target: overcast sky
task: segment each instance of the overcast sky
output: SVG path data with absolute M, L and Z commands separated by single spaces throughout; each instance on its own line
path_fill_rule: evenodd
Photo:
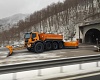
M 62 2 L 65 0 L 0 0 L 0 19 L 6 17 L 11 16 L 15 14 L 21 13 L 25 14 L 29 13 L 27 14 L 32 13 L 35 12 L 33 11 L 39 10 L 54 2 L 57 3 L 58 1 L 62 1 Z

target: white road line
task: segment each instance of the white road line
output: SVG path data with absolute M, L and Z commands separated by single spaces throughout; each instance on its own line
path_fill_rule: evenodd
M 70 78 L 58 79 L 61 80 L 70 80 L 82 78 L 89 77 L 93 76 L 100 75 L 100 73 L 92 73 L 94 74 L 90 74 L 81 76 L 72 77 Z
M 79 51 L 69 51 L 72 52 L 81 52 Z
M 68 53 L 66 52 L 59 52 L 62 53 Z

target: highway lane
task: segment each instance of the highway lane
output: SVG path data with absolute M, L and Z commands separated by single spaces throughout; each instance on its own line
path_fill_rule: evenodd
M 74 79 L 71 80 L 100 80 L 100 74 L 98 75 L 97 75 L 86 77 L 82 78 Z
M 70 77 L 64 77 L 60 78 L 48 79 L 46 80 L 100 80 L 100 72 L 98 71 L 96 72 L 88 73 L 81 75 L 74 76 Z
M 6 56 L 7 52 L 8 51 L 3 50 L 2 52 L 0 49 L 0 65 L 12 64 L 17 63 L 30 61 L 41 60 L 49 59 L 60 58 L 65 58 L 74 57 L 83 56 L 100 54 L 100 52 L 95 52 L 93 46 L 95 45 L 80 45 L 80 48 L 78 49 L 64 49 L 56 50 L 46 51 L 42 53 L 38 53 L 28 52 L 27 49 L 16 51 L 14 51 L 13 55 L 9 57 L 7 57 L 7 58 L 2 55 L 5 54 Z

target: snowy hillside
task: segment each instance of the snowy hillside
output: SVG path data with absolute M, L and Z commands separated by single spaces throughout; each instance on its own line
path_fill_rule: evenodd
M 11 26 L 10 24 L 16 23 L 18 18 L 18 21 L 20 17 L 22 19 L 23 19 L 21 14 L 20 14 L 21 16 L 19 17 L 17 16 L 19 15 L 13 16 L 12 17 L 14 18 L 8 18 L 1 20 L 4 22 L 0 22 L 1 23 L 0 25 L 4 24 L 5 26 L 5 23 L 8 24 L 6 27 L 7 30 L 7 26 L 9 30 L 4 31 L 1 33 L 0 34 L 1 35 L 0 40 L 1 40 L 0 44 L 4 44 L 2 43 L 9 44 L 11 42 L 16 41 L 14 40 L 18 41 L 22 40 L 23 36 L 25 32 L 29 32 L 33 31 L 38 32 L 52 33 L 57 34 L 62 34 L 64 35 L 64 39 L 66 39 L 66 40 L 73 36 L 77 38 L 78 40 L 79 36 L 78 38 L 79 32 L 79 28 L 77 27 L 85 24 L 86 24 L 86 23 L 100 18 L 100 0 L 66 0 L 63 2 L 54 3 L 50 5 L 49 5 L 45 8 L 42 9 L 38 11 L 36 11 L 32 14 L 28 15 L 30 16 L 25 19 L 26 20 L 21 20 L 17 23 L 18 25 L 14 27 L 10 28 L 9 26 Z M 4 30 L 2 29 L 0 29 L 0 30 Z
M 15 15 L 1 19 L 0 20 L 0 27 L 4 28 L 2 29 L 5 30 L 12 27 L 12 25 L 16 24 L 19 20 L 24 20 L 27 16 L 28 18 L 28 14 L 15 14 Z

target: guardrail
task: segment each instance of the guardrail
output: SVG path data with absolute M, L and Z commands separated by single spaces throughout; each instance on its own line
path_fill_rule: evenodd
M 46 68 L 55 67 L 62 66 L 66 65 L 79 64 L 90 62 L 92 62 L 100 60 L 100 55 L 93 55 L 89 56 L 85 56 L 77 57 L 66 58 L 56 59 L 48 60 L 36 61 L 24 63 L 17 64 L 9 65 L 0 66 L 0 74 L 4 74 L 13 73 L 25 71 L 32 70 L 42 69 Z M 81 66 L 80 64 L 80 68 L 81 70 Z M 98 62 L 97 65 L 98 67 Z

